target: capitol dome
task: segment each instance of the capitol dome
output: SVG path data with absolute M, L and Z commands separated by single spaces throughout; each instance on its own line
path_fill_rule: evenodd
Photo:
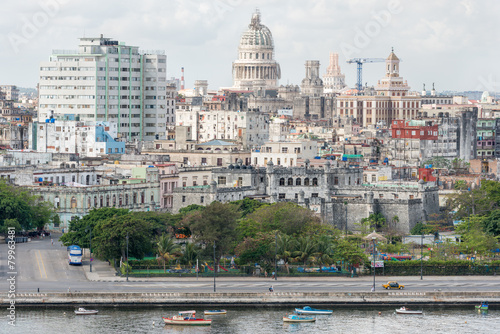
M 272 36 L 271 32 L 268 27 L 260 23 L 260 12 L 255 12 L 252 17 L 251 22 L 248 27 L 250 28 L 242 34 L 240 41 L 240 48 L 250 47 L 251 48 L 258 47 L 264 49 L 274 49 L 274 45 Z
M 248 90 L 252 90 L 259 95 L 264 96 L 266 90 L 276 90 L 278 86 L 278 81 L 281 76 L 281 72 L 279 64 L 274 58 L 274 42 L 271 32 L 267 26 L 261 24 L 260 17 L 260 12 L 257 10 L 252 16 L 248 29 L 242 34 L 238 48 L 238 58 L 233 63 L 233 87 L 237 89 Z

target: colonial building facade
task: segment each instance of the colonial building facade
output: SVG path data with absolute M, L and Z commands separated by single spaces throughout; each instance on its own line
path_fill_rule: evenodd
M 174 189 L 174 212 L 185 206 L 192 204 L 206 205 L 215 200 L 225 202 L 242 199 L 246 197 L 259 199 L 271 203 L 282 201 L 291 201 L 315 211 L 327 223 L 342 229 L 356 230 L 361 219 L 367 217 L 372 213 L 381 213 L 390 222 L 396 215 L 400 222 L 392 228 L 408 233 L 416 223 L 428 220 L 430 215 L 439 211 L 437 187 L 429 186 L 422 181 L 417 185 L 411 186 L 389 187 L 368 186 L 362 185 L 363 177 L 362 168 L 348 168 L 332 166 L 328 160 L 319 168 L 312 168 L 307 160 L 304 167 L 275 167 L 272 162 L 268 162 L 267 167 L 256 168 L 239 163 L 228 167 L 212 170 L 212 184 L 201 187 L 183 187 Z

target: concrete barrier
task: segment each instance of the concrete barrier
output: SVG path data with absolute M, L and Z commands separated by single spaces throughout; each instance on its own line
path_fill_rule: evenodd
M 35 306 L 93 305 L 126 306 L 134 305 L 183 306 L 195 305 L 244 306 L 317 305 L 326 304 L 330 305 L 357 306 L 381 305 L 392 306 L 417 304 L 422 305 L 471 305 L 486 300 L 492 305 L 500 305 L 500 292 L 375 292 L 371 293 L 349 292 L 270 293 L 137 293 L 49 293 L 17 294 L 15 298 L 16 306 Z M 0 294 L 0 304 L 4 306 L 9 305 L 10 299 L 7 298 L 7 294 Z

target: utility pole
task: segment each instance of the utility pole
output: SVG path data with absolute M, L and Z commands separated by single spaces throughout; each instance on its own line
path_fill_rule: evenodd
M 376 267 L 375 258 L 375 243 L 376 237 L 374 236 L 372 237 L 373 245 L 373 292 L 375 292 L 375 271 Z
M 216 247 L 215 241 L 214 240 L 213 249 L 214 266 L 214 292 L 216 292 L 216 257 L 215 253 Z
M 276 230 L 275 237 L 275 282 L 277 279 L 277 246 L 278 248 L 277 243 L 277 233 L 278 233 Z
M 126 269 L 126 281 L 129 281 L 128 276 L 129 260 L 128 252 L 129 244 L 129 235 L 127 231 L 126 242 L 126 248 L 127 246 L 126 255 L 127 260 Z
M 92 228 L 90 225 L 90 230 L 89 245 L 90 259 L 89 263 L 90 261 L 90 272 L 92 272 L 92 250 L 91 246 L 92 232 Z
M 424 234 L 422 230 L 421 239 L 421 280 L 423 280 L 423 242 Z

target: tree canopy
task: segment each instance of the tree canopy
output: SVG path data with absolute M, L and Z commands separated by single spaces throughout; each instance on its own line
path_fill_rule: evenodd
M 26 190 L 9 184 L 2 179 L 0 182 L 0 228 L 5 225 L 5 220 L 16 219 L 21 229 L 28 230 L 33 228 L 42 229 L 55 218 L 54 210 L 51 203 L 41 201 L 39 196 L 32 195 Z

